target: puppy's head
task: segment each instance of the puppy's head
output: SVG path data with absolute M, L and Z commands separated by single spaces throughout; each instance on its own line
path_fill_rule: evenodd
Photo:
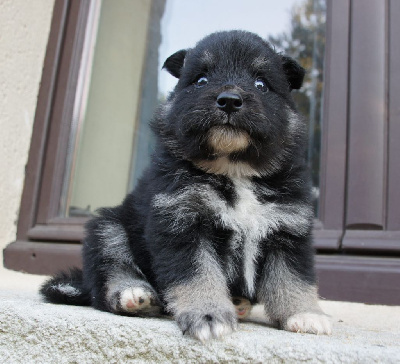
M 191 161 L 198 167 L 208 172 L 240 176 L 270 175 L 290 164 L 292 159 L 297 157 L 304 132 L 304 124 L 296 111 L 290 91 L 301 87 L 305 70 L 296 62 L 290 58 L 276 53 L 268 43 L 256 35 L 248 32 L 238 31 L 213 33 L 202 40 L 192 49 L 182 50 L 169 57 L 163 67 L 179 80 L 177 84 L 153 125 L 163 144 L 178 157 Z

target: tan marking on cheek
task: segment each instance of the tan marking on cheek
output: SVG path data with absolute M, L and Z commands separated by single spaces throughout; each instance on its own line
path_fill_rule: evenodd
M 208 143 L 213 149 L 216 153 L 223 153 L 228 154 L 233 152 L 240 151 L 245 149 L 249 146 L 250 142 L 250 138 L 247 132 L 233 129 L 228 127 L 221 126 L 217 126 L 210 129 L 208 136 Z

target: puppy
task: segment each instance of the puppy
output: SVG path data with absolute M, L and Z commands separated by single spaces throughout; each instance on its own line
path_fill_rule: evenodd
M 98 216 L 87 223 L 83 249 L 83 271 L 76 269 L 55 276 L 43 285 L 41 292 L 49 302 L 89 306 L 119 314 L 155 315 L 163 311 L 172 314 L 183 332 L 203 341 L 230 333 L 237 325 L 237 317 L 243 315 L 243 302 L 262 303 L 268 316 L 285 330 L 328 335 L 331 331 L 330 323 L 319 307 L 313 259 L 312 233 L 313 215 L 310 178 L 305 164 L 306 124 L 298 114 L 290 90 L 301 88 L 305 70 L 293 59 L 276 53 L 270 45 L 255 34 L 242 31 L 230 31 L 211 34 L 199 42 L 195 48 L 176 52 L 165 61 L 164 68 L 180 80 L 166 102 L 159 109 L 151 123 L 158 142 L 151 164 L 132 193 L 117 207 L 100 209 Z

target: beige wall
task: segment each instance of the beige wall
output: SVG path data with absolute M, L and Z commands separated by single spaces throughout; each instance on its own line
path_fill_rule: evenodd
M 9 243 L 16 239 L 16 223 L 24 179 L 24 170 L 27 160 L 40 80 L 49 31 L 54 0 L 0 0 L 0 252 L 0 274 L 2 265 L 2 250 Z

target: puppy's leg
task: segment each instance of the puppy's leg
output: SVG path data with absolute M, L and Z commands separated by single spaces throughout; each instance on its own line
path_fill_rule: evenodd
M 107 211 L 102 211 L 103 216 L 92 220 L 87 227 L 88 233 L 84 243 L 84 275 L 86 284 L 90 287 L 92 304 L 96 308 L 116 313 L 127 314 L 155 315 L 159 313 L 161 305 L 156 292 L 147 280 L 145 276 L 138 266 L 129 244 L 128 236 L 123 226 L 114 216 L 110 218 Z
M 172 284 L 165 291 L 165 299 L 167 303 L 167 309 L 172 312 L 179 326 L 183 332 L 203 341 L 213 338 L 218 338 L 231 332 L 236 329 L 237 324 L 237 320 L 234 306 L 229 296 L 226 280 L 216 259 L 215 254 L 210 253 L 203 245 L 197 253 L 195 258 L 193 267 L 189 278 L 185 278 L 176 284 Z
M 290 259 L 283 250 L 269 254 L 266 259 L 258 289 L 259 295 L 259 300 L 264 303 L 266 312 L 272 319 L 277 321 L 282 328 L 288 331 L 318 334 L 331 334 L 331 325 L 327 316 L 323 313 L 318 304 L 317 288 L 312 273 L 306 272 L 307 268 L 307 262 L 299 265 L 297 270 L 292 260 L 298 258 L 295 256 Z M 309 269 L 313 269 L 311 265 Z
M 203 202 L 208 189 L 200 185 L 194 185 L 177 193 L 156 195 L 153 201 L 153 209 L 149 218 L 146 232 L 152 257 L 152 268 L 157 281 L 157 285 L 162 293 L 165 301 L 167 310 L 173 314 L 182 331 L 202 341 L 223 336 L 236 328 L 237 320 L 234 307 L 229 292 L 226 279 L 213 244 L 213 218 L 207 204 Z

